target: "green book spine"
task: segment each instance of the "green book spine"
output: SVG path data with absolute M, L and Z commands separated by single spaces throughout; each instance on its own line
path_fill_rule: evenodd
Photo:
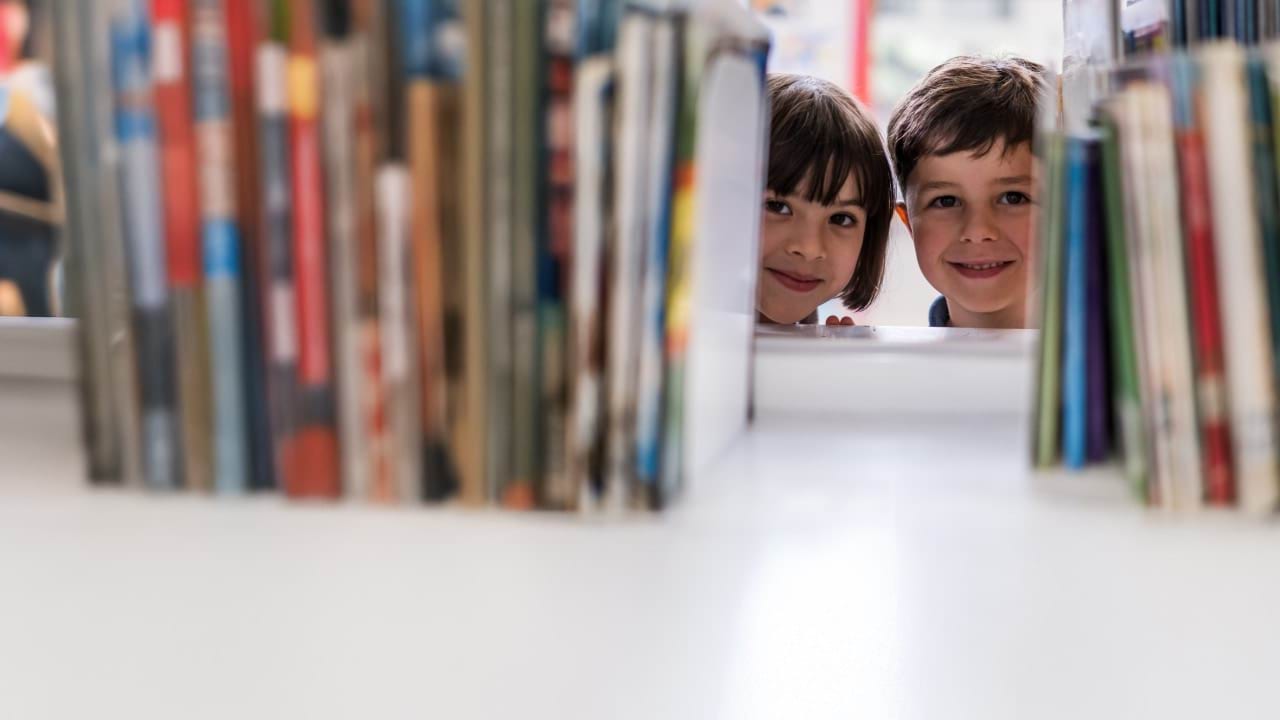
M 1064 221 L 1063 192 L 1064 138 L 1056 133 L 1045 141 L 1045 179 L 1041 206 L 1046 209 L 1041 231 L 1043 254 L 1041 285 L 1043 289 L 1040 323 L 1041 333 L 1036 429 L 1034 438 L 1035 464 L 1042 468 L 1054 465 L 1059 455 L 1059 444 L 1062 334 L 1062 286 L 1064 266 L 1062 229 Z
M 1146 497 L 1148 471 L 1138 370 L 1133 323 L 1126 238 L 1126 227 L 1119 139 L 1114 125 L 1108 120 L 1101 127 L 1108 283 L 1110 290 L 1109 303 L 1115 410 L 1125 474 L 1138 497 Z

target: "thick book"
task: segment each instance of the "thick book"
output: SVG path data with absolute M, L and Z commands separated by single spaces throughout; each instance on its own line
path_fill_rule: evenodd
M 1189 55 L 1179 54 L 1171 59 L 1171 84 L 1175 104 L 1174 121 L 1179 170 L 1182 217 L 1185 240 L 1188 295 L 1195 350 L 1197 386 L 1204 468 L 1205 499 L 1209 504 L 1222 505 L 1233 504 L 1235 496 L 1231 454 L 1230 426 L 1226 403 L 1221 312 L 1217 282 L 1212 213 L 1205 143 L 1196 102 L 1198 83 L 1196 66 Z
M 201 267 L 201 227 L 197 175 L 196 144 L 191 101 L 189 26 L 186 5 L 182 0 L 154 0 L 152 4 L 154 92 L 161 156 L 167 272 L 172 301 L 178 377 L 185 487 L 209 491 L 213 483 L 212 424 L 205 303 Z
M 298 336 L 299 407 L 297 440 L 298 464 L 292 486 L 286 485 L 285 490 L 292 497 L 337 498 L 341 492 L 335 410 L 334 365 L 333 361 L 327 251 L 324 182 L 320 141 L 320 80 L 318 68 L 318 32 L 314 5 L 304 0 L 291 0 L 288 5 L 288 95 L 292 200 L 293 255 Z
M 1115 124 L 1108 119 L 1100 129 L 1102 173 L 1102 188 L 1105 206 L 1106 236 L 1106 280 L 1109 290 L 1109 325 L 1115 429 L 1125 475 L 1137 496 L 1145 500 L 1147 493 L 1148 460 L 1149 446 L 1146 439 L 1141 386 L 1135 334 L 1130 262 L 1126 241 L 1125 195 L 1122 180 L 1122 163 Z
M 1088 262 L 1089 157 L 1090 141 L 1081 137 L 1068 137 L 1066 141 L 1066 190 L 1065 195 L 1066 221 L 1064 233 L 1065 251 L 1062 388 L 1062 443 L 1064 463 L 1070 469 L 1082 469 L 1086 463 L 1087 392 L 1086 361 L 1086 269 Z
M 250 473 L 247 482 L 249 489 L 263 491 L 277 489 L 278 485 L 270 418 L 264 311 L 266 294 L 265 271 L 262 254 L 262 238 L 259 175 L 257 171 L 258 146 L 255 92 L 255 59 L 261 28 L 258 3 L 253 0 L 224 0 L 227 31 L 227 60 L 234 146 L 235 180 L 237 222 L 241 235 L 242 310 L 244 342 L 245 399 L 247 412 Z
M 1277 500 L 1277 462 L 1275 380 L 1270 348 L 1266 282 L 1255 199 L 1251 191 L 1250 130 L 1243 50 L 1231 43 L 1208 43 L 1197 52 L 1201 72 L 1200 101 L 1206 144 L 1213 149 L 1207 154 L 1218 284 L 1221 299 L 1228 408 L 1231 420 L 1234 468 L 1240 506 L 1251 512 L 1271 512 Z
M 134 350 L 141 411 L 142 473 L 147 486 L 157 489 L 175 489 L 182 485 L 183 461 L 177 402 L 177 387 L 175 347 L 167 274 L 161 189 L 158 177 L 160 167 L 152 91 L 152 72 L 149 16 L 141 0 L 132 0 L 119 6 L 111 21 L 111 62 L 115 100 L 115 129 L 121 159 L 120 172 L 121 199 L 135 346 Z
M 769 109 L 763 74 L 770 46 L 768 30 L 749 12 L 731 0 L 713 0 L 694 7 L 686 38 L 671 224 L 665 335 L 662 470 L 650 507 L 660 509 L 671 503 L 683 486 L 724 452 L 747 423 L 754 326 L 755 279 L 758 270 L 759 190 L 764 184 Z M 728 238 L 749 239 L 731 243 Z

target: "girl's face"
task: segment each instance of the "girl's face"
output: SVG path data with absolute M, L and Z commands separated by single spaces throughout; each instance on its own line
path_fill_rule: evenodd
M 846 179 L 834 205 L 826 206 L 805 200 L 807 187 L 797 187 L 794 194 L 783 196 L 768 190 L 764 196 L 762 225 L 761 270 L 757 294 L 757 311 L 773 323 L 790 324 L 803 320 L 822 304 L 838 295 L 852 279 L 862 247 L 866 222 L 866 214 L 856 178 Z

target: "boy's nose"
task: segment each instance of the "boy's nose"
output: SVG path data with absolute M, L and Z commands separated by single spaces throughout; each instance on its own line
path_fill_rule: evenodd
M 990 214 L 981 209 L 973 209 L 966 213 L 964 225 L 962 232 L 962 242 L 991 242 L 995 240 L 997 235 L 996 226 Z

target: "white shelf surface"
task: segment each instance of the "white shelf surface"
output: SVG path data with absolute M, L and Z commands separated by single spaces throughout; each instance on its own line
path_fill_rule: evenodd
M 1272 526 L 1232 516 L 1166 517 L 1145 512 L 1125 500 L 1122 488 L 1076 493 L 1064 477 L 1045 483 L 1027 474 L 1021 417 L 924 421 L 920 417 L 819 423 L 774 414 L 763 419 L 670 515 L 614 521 L 491 512 L 296 505 L 269 498 L 222 500 L 87 490 L 80 482 L 72 395 L 65 383 L 0 384 L 0 718 L 902 718 L 1275 717 L 1275 669 L 1280 666 L 1280 537 Z

